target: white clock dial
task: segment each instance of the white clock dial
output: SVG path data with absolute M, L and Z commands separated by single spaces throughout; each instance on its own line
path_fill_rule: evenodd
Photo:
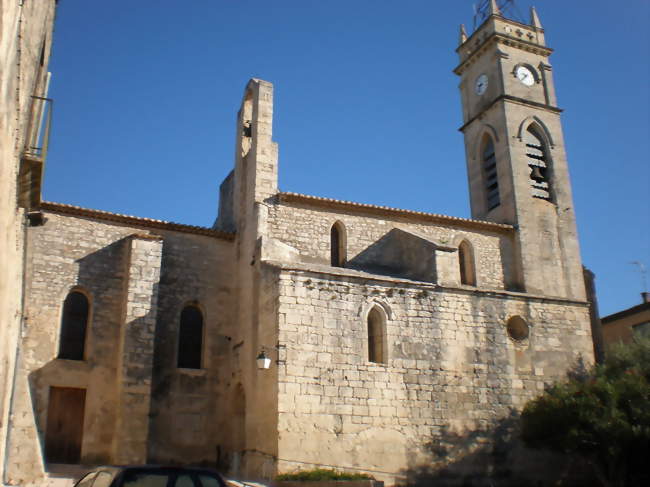
M 515 73 L 516 78 L 522 83 L 527 86 L 531 86 L 535 83 L 535 79 L 534 75 L 528 67 L 524 66 L 517 66 Z
M 486 74 L 480 74 L 476 80 L 475 85 L 475 90 L 478 95 L 482 95 L 486 91 L 488 84 L 488 78 Z

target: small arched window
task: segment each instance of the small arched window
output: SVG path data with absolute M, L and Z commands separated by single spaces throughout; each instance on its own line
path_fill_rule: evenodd
M 200 369 L 202 365 L 203 329 L 203 316 L 201 311 L 197 306 L 189 305 L 182 310 L 180 318 L 178 349 L 178 368 L 187 368 Z
M 460 272 L 461 284 L 476 286 L 476 277 L 473 252 L 471 245 L 467 240 L 463 240 L 459 246 L 458 252 Z
M 386 363 L 386 358 L 385 321 L 384 314 L 375 306 L 369 311 L 367 319 L 368 347 L 368 359 L 370 362 L 381 363 Z
M 64 301 L 61 324 L 59 349 L 58 358 L 72 360 L 84 360 L 86 334 L 89 312 L 89 301 L 85 294 L 78 291 L 71 291 Z
M 494 144 L 492 138 L 488 135 L 486 135 L 481 155 L 483 170 L 486 191 L 487 209 L 490 210 L 500 205 L 500 199 L 498 181 L 497 167 Z
M 538 198 L 547 200 L 551 200 L 551 190 L 548 173 L 550 164 L 543 138 L 533 125 L 529 126 L 524 135 L 524 140 L 526 147 L 526 155 L 527 163 L 530 169 L 529 180 L 531 187 L 532 196 Z
M 332 225 L 330 235 L 331 265 L 335 267 L 344 267 L 346 263 L 346 234 L 345 227 L 341 222 L 337 221 Z

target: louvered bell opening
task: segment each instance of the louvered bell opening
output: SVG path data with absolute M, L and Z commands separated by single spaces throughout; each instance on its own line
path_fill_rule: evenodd
M 550 193 L 546 190 L 534 187 L 531 187 L 531 195 L 536 198 L 547 200 L 550 200 Z
M 549 185 L 547 179 L 547 163 L 543 144 L 540 138 L 535 134 L 533 130 L 529 128 L 525 134 L 524 140 L 526 147 L 526 161 L 530 169 L 529 175 L 531 188 L 531 194 L 533 197 L 550 200 Z
M 498 176 L 496 168 L 496 161 L 492 153 L 492 156 L 485 161 L 485 180 L 487 197 L 488 209 L 490 210 L 499 205 L 500 201 L 498 183 Z
M 540 159 L 544 159 L 544 154 L 543 147 L 538 145 L 526 144 L 526 151 L 528 156 L 533 158 Z
M 482 154 L 483 160 L 483 168 L 486 191 L 487 206 L 488 211 L 500 205 L 500 201 L 498 183 L 498 178 L 494 145 L 491 139 L 489 139 L 486 144 Z
M 537 166 L 533 165 L 531 169 L 530 178 L 535 181 L 534 182 L 539 184 L 540 183 L 544 182 L 545 178 L 544 173 L 543 175 L 542 171 L 539 166 Z
M 487 195 L 488 209 L 492 209 L 500 204 L 499 190 L 498 186 L 497 175 L 496 170 L 491 173 L 486 174 L 486 191 Z
M 500 202 L 500 196 L 499 198 L 498 187 L 496 190 L 492 191 L 488 191 L 488 195 L 487 199 L 488 205 L 488 210 L 490 210 L 498 206 L 499 206 Z

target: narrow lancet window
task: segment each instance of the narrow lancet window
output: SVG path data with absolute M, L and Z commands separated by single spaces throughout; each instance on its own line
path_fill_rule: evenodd
M 548 177 L 549 162 L 544 142 L 538 131 L 532 126 L 527 129 L 524 138 L 526 146 L 526 155 L 527 163 L 530 169 L 529 181 L 531 186 L 531 193 L 533 197 L 547 200 L 551 200 L 551 189 Z
M 78 291 L 71 291 L 64 301 L 61 324 L 61 331 L 58 358 L 72 360 L 84 360 L 86 334 L 89 312 L 89 305 L 88 298 L 82 293 Z
M 368 359 L 370 362 L 381 363 L 385 363 L 386 359 L 385 354 L 385 322 L 383 314 L 375 307 L 370 310 L 367 320 L 368 342 Z
M 475 286 L 476 284 L 476 277 L 472 247 L 465 239 L 459 246 L 458 253 L 460 270 L 461 284 Z
M 486 190 L 487 206 L 488 211 L 500 205 L 500 197 L 499 192 L 497 168 L 494 145 L 492 139 L 487 135 L 482 154 L 483 170 Z
M 344 225 L 340 222 L 336 222 L 331 228 L 330 242 L 331 256 L 331 265 L 335 267 L 344 267 L 346 263 L 346 234 Z
M 178 350 L 178 368 L 187 368 L 200 369 L 202 366 L 203 318 L 202 314 L 199 308 L 191 305 L 186 307 L 182 310 L 180 320 Z

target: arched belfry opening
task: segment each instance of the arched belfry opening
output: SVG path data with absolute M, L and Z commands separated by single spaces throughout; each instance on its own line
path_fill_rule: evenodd
M 373 306 L 368 313 L 367 318 L 368 353 L 368 361 L 376 363 L 386 363 L 387 359 L 386 328 L 386 316 L 383 310 L 378 306 Z
M 474 256 L 473 248 L 467 240 L 463 240 L 460 244 L 458 249 L 458 253 L 460 273 L 461 284 L 473 286 L 476 286 L 476 276 Z
M 335 267 L 345 267 L 347 259 L 347 238 L 345 226 L 339 220 L 332 225 L 330 233 L 330 249 L 331 265 Z
M 495 152 L 495 146 L 492 138 L 489 134 L 485 134 L 481 145 L 481 149 L 480 153 L 486 198 L 486 207 L 488 211 L 500 205 L 499 182 L 498 183 L 497 162 Z
M 547 145 L 545 142 L 540 130 L 532 123 L 524 134 L 524 142 L 526 146 L 526 161 L 530 169 L 529 180 L 531 187 L 531 193 L 533 197 L 547 200 L 551 200 L 550 167 L 550 161 L 548 155 Z
M 249 89 L 246 93 L 241 109 L 240 116 L 240 133 L 241 141 L 242 157 L 246 157 L 252 146 L 253 124 L 253 92 Z

